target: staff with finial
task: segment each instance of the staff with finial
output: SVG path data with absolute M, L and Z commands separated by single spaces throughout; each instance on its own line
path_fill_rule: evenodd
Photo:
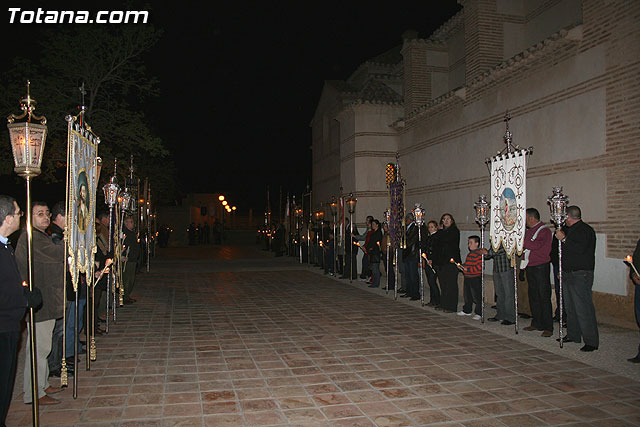
M 422 266 L 423 253 L 422 252 L 422 241 L 421 230 L 424 220 L 423 221 L 424 211 L 422 208 L 420 203 L 416 203 L 413 212 L 415 220 L 416 225 L 418 230 L 418 241 L 419 255 L 418 272 L 420 280 L 420 292 L 421 306 L 424 306 L 424 278 Z
M 357 199 L 352 192 L 350 193 L 346 200 L 347 207 L 349 213 L 350 225 L 349 242 L 350 240 L 349 263 L 350 263 L 349 278 L 351 284 L 353 276 L 356 268 L 355 256 L 353 254 L 354 247 L 353 240 L 353 215 L 356 209 Z M 346 248 L 346 241 L 345 246 Z
M 105 202 L 109 207 L 109 245 L 108 249 L 110 254 L 114 249 L 114 211 L 120 191 L 120 187 L 117 183 L 116 170 L 117 172 L 117 159 L 114 159 L 114 173 L 109 182 L 103 186 L 103 190 L 105 198 Z M 111 269 L 109 273 L 106 290 L 106 317 L 105 330 L 107 334 L 109 331 L 109 308 L 111 284 L 115 277 Z M 114 315 L 115 313 L 115 303 L 114 305 Z
M 553 195 L 547 199 L 550 209 L 550 220 L 554 223 L 556 230 L 560 230 L 567 217 L 567 213 L 566 210 L 569 203 L 569 198 L 562 193 L 562 186 L 553 187 Z M 559 297 L 558 305 L 559 315 L 559 336 L 560 348 L 563 347 L 563 285 L 562 259 L 562 241 L 558 239 L 558 267 Z
M 40 175 L 42 158 L 47 134 L 46 117 L 34 115 L 36 100 L 30 97 L 30 82 L 27 81 L 27 96 L 20 100 L 20 107 L 23 113 L 19 115 L 10 114 L 7 118 L 10 138 L 14 159 L 14 171 L 26 180 L 26 216 L 28 280 L 27 284 L 29 291 L 33 291 L 33 260 L 32 245 L 33 239 L 31 201 L 31 179 Z M 34 427 L 39 425 L 38 390 L 38 376 L 36 362 L 36 344 L 35 337 L 36 331 L 33 307 L 29 307 L 28 324 L 30 350 L 32 407 L 32 419 Z M 15 120 L 26 118 L 25 122 L 15 123 Z M 31 122 L 32 118 L 40 121 L 40 125 Z
M 484 234 L 486 225 L 489 221 L 490 209 L 489 211 L 490 206 L 486 199 L 486 195 L 481 194 L 477 202 L 474 203 L 475 215 L 475 220 L 480 226 L 481 231 L 480 242 L 480 248 L 484 249 Z M 483 324 L 485 320 L 485 313 L 484 309 L 485 305 L 485 294 L 484 271 L 484 255 L 482 255 L 481 262 L 481 287 L 482 291 L 481 296 L 481 320 Z

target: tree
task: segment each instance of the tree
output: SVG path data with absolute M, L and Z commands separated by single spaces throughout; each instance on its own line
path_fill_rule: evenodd
M 162 140 L 153 133 L 148 124 L 144 112 L 145 101 L 158 95 L 157 80 L 149 75 L 143 57 L 150 52 L 162 34 L 149 25 L 93 26 L 69 26 L 42 31 L 38 59 L 16 58 L 10 70 L 0 77 L 0 89 L 4 94 L 1 100 L 6 112 L 15 112 L 18 100 L 25 94 L 25 81 L 28 77 L 32 83 L 31 95 L 39 101 L 37 113 L 47 115 L 49 133 L 44 155 L 42 179 L 51 182 L 62 180 L 66 163 L 66 115 L 78 113 L 81 105 L 85 106 L 84 119 L 101 139 L 99 154 L 103 160 L 103 180 L 113 173 L 113 159 L 116 157 L 128 165 L 132 153 L 136 159 L 136 174 L 142 177 L 150 177 L 157 198 L 173 199 L 175 179 L 165 177 L 175 169 Z M 0 132 L 2 161 L 0 165 L 0 175 L 12 171 L 7 132 Z M 119 168 L 123 176 L 129 168 Z

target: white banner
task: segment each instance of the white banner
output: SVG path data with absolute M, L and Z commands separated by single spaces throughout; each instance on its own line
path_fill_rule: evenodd
M 509 154 L 499 155 L 491 159 L 491 204 L 490 237 L 493 248 L 497 251 L 502 243 L 509 258 L 516 252 L 518 256 L 522 253 L 526 224 L 526 162 L 527 150 L 519 150 Z

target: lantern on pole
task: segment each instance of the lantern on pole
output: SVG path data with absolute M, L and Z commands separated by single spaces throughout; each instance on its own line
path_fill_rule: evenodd
M 352 192 L 347 196 L 346 202 L 349 214 L 350 224 L 350 240 L 352 243 L 353 225 L 353 215 L 356 209 L 357 199 Z M 350 267 L 349 279 L 351 284 L 355 265 L 356 264 L 354 261 L 355 257 L 353 256 L 354 246 L 351 242 L 350 249 Z
M 475 220 L 479 225 L 481 230 L 480 243 L 480 247 L 484 249 L 484 234 L 486 225 L 489 221 L 490 217 L 490 206 L 486 199 L 486 195 L 480 194 L 478 200 L 474 204 L 475 216 Z M 484 256 L 481 257 L 481 287 L 482 291 L 481 296 L 481 322 L 484 323 L 485 319 L 485 313 L 484 309 L 485 303 L 485 295 L 484 272 Z
M 557 186 L 552 189 L 553 193 L 552 196 L 547 198 L 550 210 L 550 219 L 554 224 L 556 229 L 561 229 L 562 225 L 567 217 L 567 207 L 569 203 L 569 198 L 562 193 L 563 187 L 561 186 Z M 559 335 L 560 347 L 563 348 L 563 284 L 562 261 L 562 241 L 558 241 L 558 269 L 559 297 L 558 301 L 559 321 Z
M 424 223 L 424 211 L 420 203 L 416 203 L 414 208 L 413 213 L 415 220 L 416 225 L 418 229 L 419 249 L 419 255 L 418 272 L 420 280 L 420 293 L 421 305 L 424 306 L 425 305 L 424 296 L 424 280 L 422 268 L 422 253 L 421 228 Z
M 22 114 L 16 115 L 12 114 L 7 117 L 9 134 L 14 160 L 14 171 L 26 180 L 26 212 L 28 279 L 29 290 L 33 291 L 33 265 L 32 248 L 33 236 L 31 204 L 31 191 L 30 186 L 32 178 L 40 175 L 42 158 L 47 132 L 46 117 L 38 116 L 34 113 L 36 102 L 30 95 L 30 82 L 27 80 L 27 95 L 19 101 Z M 32 419 L 34 427 L 39 425 L 38 388 L 36 359 L 35 325 L 33 308 L 29 308 L 29 328 L 30 359 L 31 367 Z M 32 119 L 40 121 L 40 124 L 32 123 Z M 15 120 L 27 119 L 21 122 Z
M 117 159 L 114 159 L 114 172 L 108 183 L 103 186 L 103 190 L 105 199 L 105 204 L 109 206 L 109 248 L 109 252 L 114 251 L 114 212 L 120 193 L 120 188 L 117 182 Z M 106 291 L 106 314 L 105 330 L 107 334 L 109 330 L 109 305 L 111 286 L 107 284 Z M 110 269 L 107 283 L 111 284 L 115 280 L 116 276 L 113 272 L 113 269 Z M 115 300 L 113 304 L 114 317 L 115 319 Z M 113 296 L 115 299 L 115 290 L 113 290 Z
M 334 275 L 338 271 L 337 266 L 337 237 L 336 239 L 337 233 L 337 222 L 338 204 L 337 200 L 335 196 L 333 196 L 330 203 L 329 202 L 330 210 L 332 215 L 333 223 L 333 236 L 334 234 L 333 243 L 333 260 L 332 260 L 334 268 Z

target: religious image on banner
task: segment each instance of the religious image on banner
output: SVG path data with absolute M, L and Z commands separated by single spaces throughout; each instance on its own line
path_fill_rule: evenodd
M 512 257 L 514 253 L 518 255 L 522 254 L 526 223 L 526 160 L 527 150 L 519 150 L 512 153 L 499 155 L 491 159 L 491 204 L 490 237 L 494 250 L 498 250 L 502 242 L 508 257 Z
M 66 229 L 68 255 L 71 261 L 69 267 L 74 289 L 77 289 L 79 274 L 91 274 L 96 249 L 95 238 L 95 202 L 97 183 L 97 147 L 99 143 L 99 139 L 83 126 L 76 121 L 77 118 L 68 117 L 69 170 L 67 180 L 67 206 Z

